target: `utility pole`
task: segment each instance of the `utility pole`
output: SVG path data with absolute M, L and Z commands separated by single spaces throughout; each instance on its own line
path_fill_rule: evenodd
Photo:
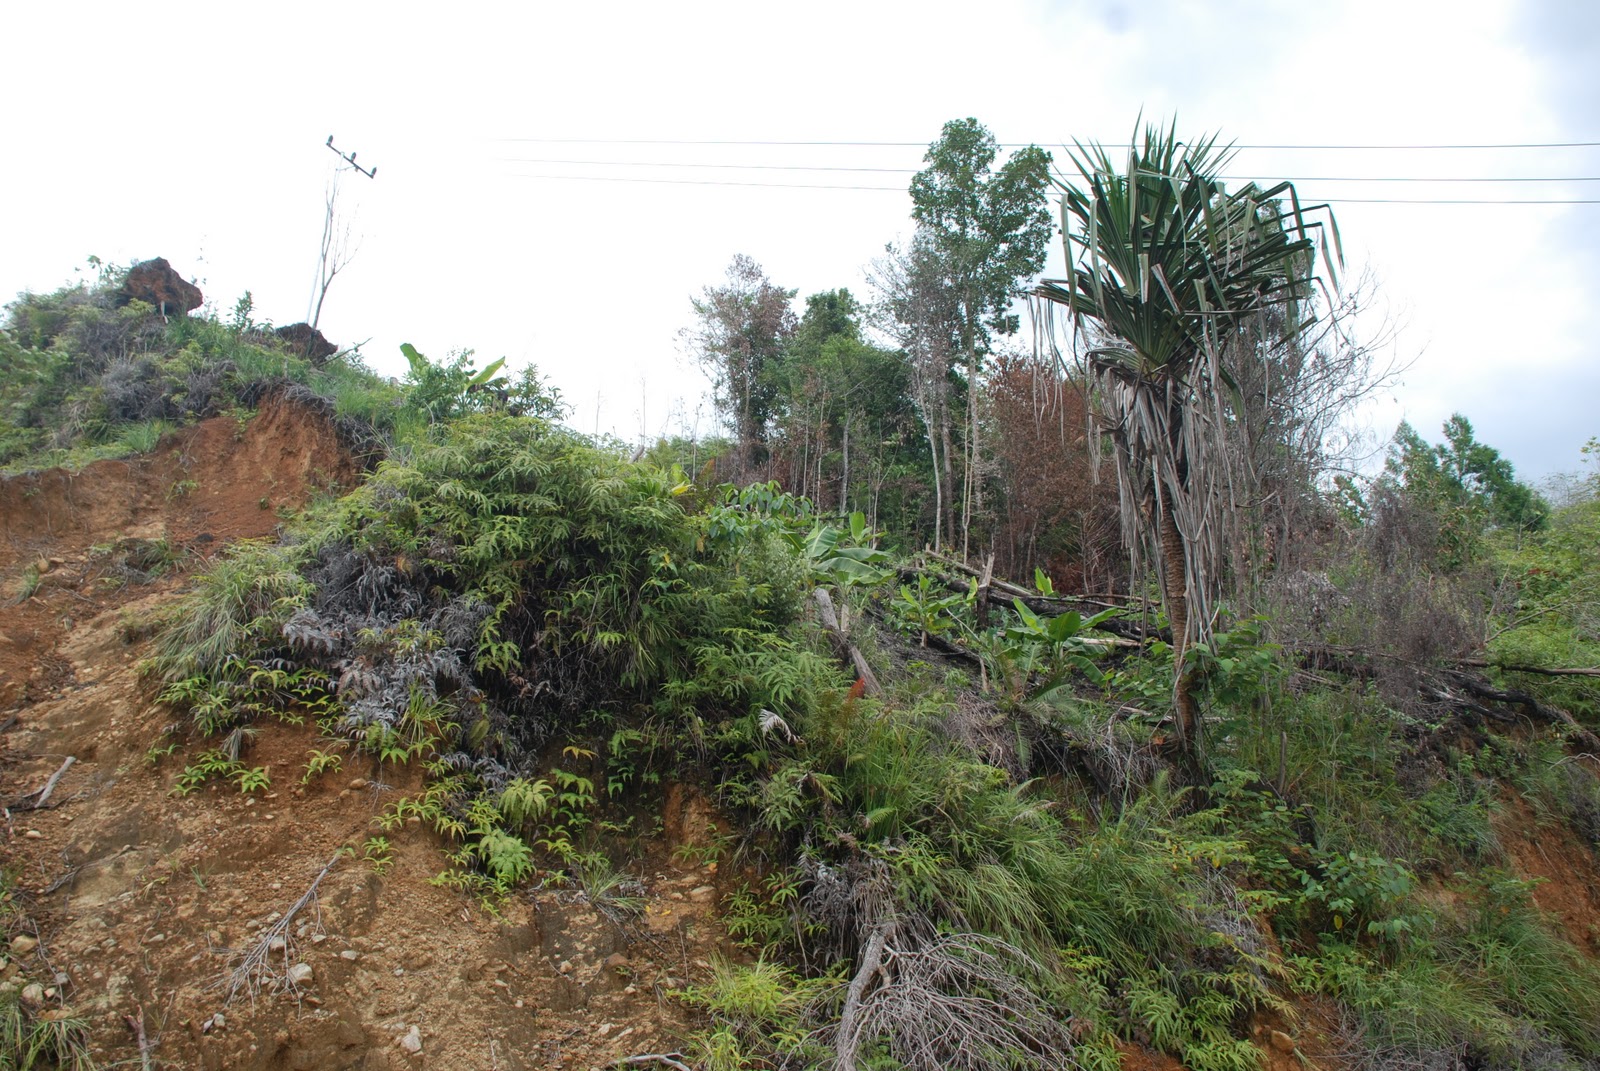
M 330 134 L 325 145 L 358 172 L 371 179 L 375 179 L 376 169 L 375 165 L 370 169 L 363 169 L 356 161 L 356 152 L 347 154 L 340 152 L 333 144 L 334 136 Z
M 340 172 L 344 169 L 337 169 L 329 184 L 325 196 L 324 228 L 319 249 L 319 263 L 311 297 L 308 303 L 308 319 L 313 331 L 318 327 L 322 307 L 327 293 L 335 277 L 353 259 L 354 253 L 348 249 L 348 228 L 340 235 L 337 225 L 337 203 Z M 343 153 L 334 144 L 334 135 L 329 135 L 325 146 L 357 172 L 370 179 L 375 179 L 376 167 L 364 168 L 358 164 L 356 152 Z

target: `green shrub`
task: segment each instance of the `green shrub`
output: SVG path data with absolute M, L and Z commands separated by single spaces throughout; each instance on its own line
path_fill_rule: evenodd
M 809 1034 L 806 1014 L 827 991 L 838 986 L 837 978 L 805 978 L 778 962 L 762 957 L 750 965 L 735 965 L 719 959 L 712 964 L 713 978 L 708 985 L 689 989 L 682 995 L 689 1004 L 705 1009 L 712 1021 L 711 1028 L 697 1038 L 696 1055 L 710 1071 L 726 1071 L 764 1065 L 768 1053 L 786 1064 L 794 1060 L 805 1067 L 823 1058 L 826 1052 Z

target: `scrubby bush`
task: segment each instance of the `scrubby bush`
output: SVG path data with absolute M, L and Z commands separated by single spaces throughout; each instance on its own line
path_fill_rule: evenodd
M 113 294 L 122 274 L 108 268 L 95 285 L 72 286 L 48 295 L 25 294 L 9 307 L 7 322 L 0 329 L 0 365 L 7 373 L 0 381 L 0 465 L 12 469 L 83 463 L 139 451 L 126 434 L 128 427 L 159 420 L 177 425 L 257 403 L 272 388 L 295 384 L 333 400 L 336 414 L 380 431 L 391 432 L 403 410 L 404 389 L 366 369 L 357 353 L 347 353 L 327 365 L 315 366 L 272 334 L 243 318 L 226 325 L 207 315 L 165 317 L 137 300 L 119 307 Z M 350 438 L 364 438 L 356 428 Z

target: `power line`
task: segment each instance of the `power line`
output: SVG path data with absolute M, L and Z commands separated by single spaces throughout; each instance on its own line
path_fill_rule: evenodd
M 1465 150 L 1508 150 L 1600 147 L 1600 142 L 1586 141 L 1582 142 L 1512 143 L 1408 144 L 1337 144 L 1315 145 L 1275 144 L 1249 144 L 1237 143 L 1223 147 L 1239 149 L 1282 150 L 1395 151 Z
M 504 158 L 503 162 L 523 164 L 656 168 L 679 168 L 721 170 L 756 170 L 901 174 L 918 174 L 919 168 L 858 167 L 782 164 L 705 163 L 677 161 L 659 161 L 532 158 Z M 1288 179 L 1295 182 L 1412 183 L 1521 183 L 1544 182 L 1600 182 L 1600 176 L 1530 176 L 1508 177 L 1458 176 L 1422 177 L 1371 176 L 1305 176 Z M 1223 175 L 1223 180 L 1280 182 L 1284 176 Z
M 895 192 L 905 194 L 905 188 L 893 187 L 829 184 L 798 184 L 654 178 L 611 176 L 558 175 L 534 174 L 515 174 L 514 178 L 607 182 L 617 182 L 713 186 L 728 186 L 789 189 L 810 189 Z
M 1523 183 L 1546 182 L 1600 182 L 1600 176 L 1535 176 L 1501 177 L 1463 176 L 1420 177 L 1322 176 L 1304 176 L 1288 180 L 1296 182 L 1327 182 L 1384 183 L 1388 182 L 1409 183 Z M 1281 181 L 1282 177 L 1262 176 L 1221 176 L 1225 179 L 1239 181 L 1259 181 L 1274 182 Z
M 687 162 L 594 160 L 514 158 L 504 158 L 503 162 L 524 164 L 606 166 L 758 170 L 891 173 L 896 174 L 915 174 L 917 169 L 909 168 L 856 167 L 766 164 L 697 163 Z
M 589 138 L 499 138 L 498 142 L 544 144 L 734 146 L 928 148 L 929 142 L 883 141 L 717 139 L 611 139 Z M 1490 150 L 1581 148 L 1600 148 L 1600 141 L 1557 142 L 1418 144 L 1295 144 L 1233 143 L 1225 147 L 1237 149 L 1372 151 Z M 996 143 L 1002 148 L 1018 148 L 1041 144 L 1037 142 Z M 1112 145 L 1121 143 L 1121 138 L 1099 144 Z M 1045 144 L 1059 143 L 1059 139 L 1046 139 Z
M 1321 200 L 1331 204 L 1404 204 L 1427 205 L 1581 205 L 1600 204 L 1600 199 L 1446 199 L 1322 198 Z
M 748 182 L 716 180 L 654 178 L 631 176 L 565 175 L 542 174 L 514 174 L 514 178 L 542 180 L 595 182 L 607 182 L 787 189 L 807 189 L 907 193 L 903 187 L 867 186 L 863 185 Z M 1377 198 L 1313 198 L 1318 201 L 1333 204 L 1497 205 L 1573 205 L 1600 204 L 1600 199 L 1399 199 Z

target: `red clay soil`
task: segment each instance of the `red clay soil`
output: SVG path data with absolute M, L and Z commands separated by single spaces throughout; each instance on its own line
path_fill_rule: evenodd
M 46 553 L 70 553 L 121 537 L 164 538 L 186 545 L 206 534 L 219 541 L 272 534 L 278 522 L 276 508 L 302 506 L 316 489 L 353 486 L 361 474 L 342 446 L 333 424 L 315 407 L 272 397 L 247 424 L 227 418 L 213 418 L 165 438 L 151 454 L 124 460 L 95 462 L 76 472 L 60 469 L 0 479 L 0 573 Z
M 1585 844 L 1565 823 L 1541 823 L 1531 807 L 1520 798 L 1510 799 L 1497 826 L 1500 842 L 1521 876 L 1539 880 L 1531 895 L 1538 909 L 1560 922 L 1569 940 L 1594 955 L 1600 955 L 1600 860 L 1591 846 Z M 1592 762 L 1584 763 L 1592 770 Z
M 124 460 L 96 462 L 76 472 L 58 469 L 0 479 L 0 645 L 0 712 L 62 684 L 68 667 L 52 652 L 60 636 L 80 621 L 129 597 L 118 554 L 137 540 L 203 560 L 232 540 L 273 535 L 280 521 L 278 509 L 299 509 L 319 490 L 349 489 L 361 477 L 326 414 L 304 404 L 269 398 L 248 424 L 217 417 L 166 438 L 151 454 Z M 36 594 L 17 602 L 38 574 Z
M 674 1051 L 693 1016 L 671 992 L 708 978 L 711 957 L 732 951 L 715 909 L 730 879 L 710 863 L 673 862 L 674 845 L 704 842 L 720 821 L 703 797 L 681 786 L 667 793 L 657 838 L 644 837 L 630 873 L 644 884 L 644 914 L 619 926 L 571 887 L 520 895 L 491 913 L 468 897 L 429 883 L 445 866 L 439 840 L 415 820 L 388 835 L 393 863 L 381 872 L 359 859 L 339 857 L 274 954 L 265 989 L 229 995 L 229 971 L 300 898 L 339 850 L 380 834 L 372 819 L 418 785 L 418 774 L 347 756 L 344 768 L 301 784 L 311 748 L 326 747 L 309 727 L 265 725 L 242 756 L 246 766 L 266 768 L 272 784 L 252 798 L 223 783 L 175 798 L 175 777 L 204 745 L 193 741 L 168 758 L 153 754 L 174 719 L 137 677 L 151 615 L 173 602 L 193 570 L 232 540 L 273 535 L 281 508 L 296 509 L 319 490 L 351 485 L 359 476 L 323 414 L 282 401 L 267 403 L 248 425 L 214 419 L 172 437 L 147 457 L 0 480 L 0 802 L 7 804 L 0 853 L 23 918 L 9 914 L 3 942 L 38 931 L 39 947 L 18 955 L 0 946 L 0 985 L 45 984 L 49 1009 L 84 1015 L 101 1064 L 139 1065 L 143 1060 L 126 1017 L 143 1018 L 151 1066 L 212 1069 L 601 1067 L 622 1056 Z M 151 581 L 127 566 L 133 540 L 185 552 L 174 574 Z M 27 800 L 72 756 L 45 809 L 29 810 Z M 295 989 L 283 987 L 286 968 L 304 963 L 311 976 Z

